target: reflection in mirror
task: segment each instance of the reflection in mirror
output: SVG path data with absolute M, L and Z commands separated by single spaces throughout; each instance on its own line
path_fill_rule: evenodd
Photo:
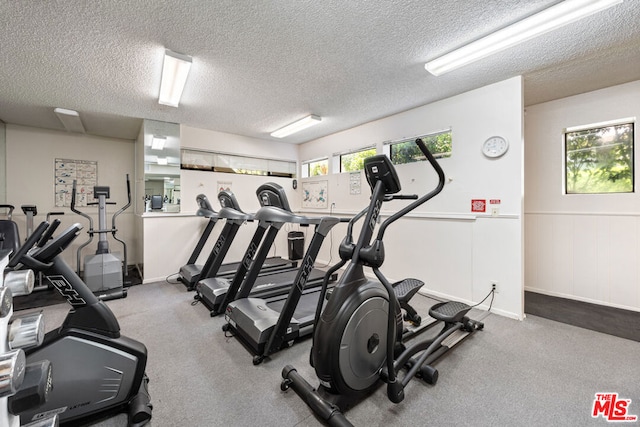
M 162 122 L 150 120 L 144 120 L 144 163 L 145 175 L 144 190 L 145 212 L 169 212 L 176 213 L 180 211 L 180 124 Z

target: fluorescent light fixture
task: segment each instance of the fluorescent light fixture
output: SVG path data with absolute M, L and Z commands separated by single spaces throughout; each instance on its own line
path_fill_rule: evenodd
M 168 160 L 165 156 L 165 158 L 157 157 L 157 164 L 160 165 L 166 165 L 168 164 Z
M 281 138 L 285 137 L 317 124 L 321 122 L 321 117 L 314 115 L 310 115 L 306 117 L 275 131 L 270 134 L 272 137 Z
M 448 53 L 425 64 L 425 69 L 434 75 L 438 76 L 533 38 L 623 2 L 623 0 L 566 0 L 542 11 Z
M 165 50 L 159 99 L 160 104 L 174 107 L 178 107 L 179 103 L 187 78 L 192 62 L 192 58 L 188 56 L 173 52 L 169 50 Z
M 152 138 L 152 142 L 151 147 L 154 150 L 161 150 L 164 148 L 166 141 L 167 138 L 162 136 L 155 136 L 155 134 Z
M 54 112 L 62 123 L 66 130 L 70 132 L 85 133 L 84 127 L 77 111 L 61 108 L 55 108 Z

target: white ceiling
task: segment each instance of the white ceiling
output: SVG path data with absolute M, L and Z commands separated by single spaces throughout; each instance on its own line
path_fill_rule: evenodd
M 526 105 L 533 104 L 640 79 L 640 0 L 628 0 L 610 9 L 438 78 L 424 71 L 424 62 L 554 4 L 557 0 L 104 0 L 62 0 L 58 1 L 0 0 L 0 121 L 50 129 L 64 129 L 53 112 L 54 106 L 78 110 L 88 134 L 135 139 L 144 118 L 272 140 L 268 133 L 311 113 L 324 117 L 321 124 L 283 140 L 292 143 L 301 143 L 517 75 L 524 75 Z M 179 109 L 157 104 L 164 48 L 192 56 L 193 65 Z

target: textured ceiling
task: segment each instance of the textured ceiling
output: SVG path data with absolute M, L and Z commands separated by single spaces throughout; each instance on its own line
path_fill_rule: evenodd
M 0 121 L 50 129 L 63 129 L 52 109 L 62 107 L 79 111 L 88 134 L 135 139 L 144 118 L 272 140 L 268 133 L 309 114 L 321 115 L 324 122 L 283 141 L 300 143 L 521 74 L 525 76 L 525 103 L 529 105 L 640 79 L 640 0 L 628 0 L 610 9 L 440 77 L 432 76 L 424 70 L 424 62 L 545 8 L 558 0 L 225 0 L 137 0 L 71 1 L 0 0 Z M 164 48 L 192 56 L 193 65 L 179 109 L 157 104 Z

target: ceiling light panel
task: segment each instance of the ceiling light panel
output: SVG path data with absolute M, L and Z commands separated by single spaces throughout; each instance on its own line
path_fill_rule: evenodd
M 623 0 L 566 0 L 540 12 L 508 26 L 426 63 L 424 68 L 434 75 L 438 76 L 528 40 L 623 2 Z
M 85 133 L 85 130 L 79 115 L 77 111 L 61 108 L 55 108 L 54 112 L 57 116 L 67 131 L 81 133 Z
M 272 137 L 281 138 L 285 137 L 317 124 L 321 122 L 321 117 L 314 115 L 310 115 L 306 117 L 275 131 L 270 134 Z
M 165 50 L 159 99 L 160 104 L 174 107 L 178 107 L 181 96 L 183 92 L 192 63 L 192 58 L 188 56 L 173 52 L 169 50 Z

